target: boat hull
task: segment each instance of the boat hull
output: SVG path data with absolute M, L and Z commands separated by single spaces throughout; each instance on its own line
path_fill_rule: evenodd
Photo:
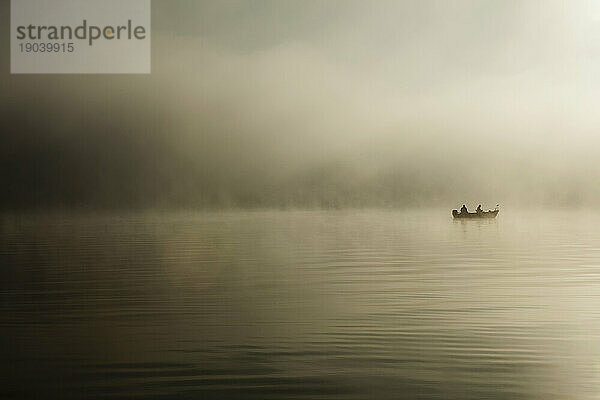
M 453 218 L 458 219 L 489 219 L 496 218 L 497 214 L 498 214 L 499 210 L 496 210 L 478 213 L 460 213 L 456 210 L 452 211 Z

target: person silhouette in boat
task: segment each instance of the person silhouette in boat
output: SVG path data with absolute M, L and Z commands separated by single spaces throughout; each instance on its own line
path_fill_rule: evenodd
M 460 213 L 463 214 L 467 214 L 468 212 L 466 205 L 463 204 L 460 210 Z
M 477 214 L 481 214 L 483 211 L 481 207 L 481 204 L 477 206 L 476 212 Z

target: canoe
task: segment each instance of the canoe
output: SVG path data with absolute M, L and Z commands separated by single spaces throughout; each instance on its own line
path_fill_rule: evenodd
M 474 212 L 473 213 L 467 212 L 466 214 L 464 213 L 459 213 L 457 209 L 453 210 L 452 209 L 452 214 L 455 219 L 476 219 L 491 218 L 495 218 L 500 210 L 492 210 L 485 212 L 478 213 Z

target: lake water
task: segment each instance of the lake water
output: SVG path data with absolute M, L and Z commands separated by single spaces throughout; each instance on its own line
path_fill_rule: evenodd
M 453 221 L 448 210 L 420 211 L 285 211 L 163 214 L 7 216 L 1 217 L 0 254 L 0 345 L 2 349 L 1 398 L 120 399 L 587 399 L 600 398 L 600 214 L 557 211 L 529 214 L 502 209 L 496 221 Z

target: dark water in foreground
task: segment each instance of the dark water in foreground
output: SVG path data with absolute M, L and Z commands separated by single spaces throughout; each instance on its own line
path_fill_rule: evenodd
M 452 221 L 447 210 L 426 212 L 377 211 L 339 212 L 243 212 L 171 215 L 3 217 L 0 241 L 0 294 L 1 398 L 122 399 L 270 399 L 389 398 L 400 399 L 592 399 L 600 395 L 600 214 L 557 212 L 519 216 L 505 210 L 493 221 Z

